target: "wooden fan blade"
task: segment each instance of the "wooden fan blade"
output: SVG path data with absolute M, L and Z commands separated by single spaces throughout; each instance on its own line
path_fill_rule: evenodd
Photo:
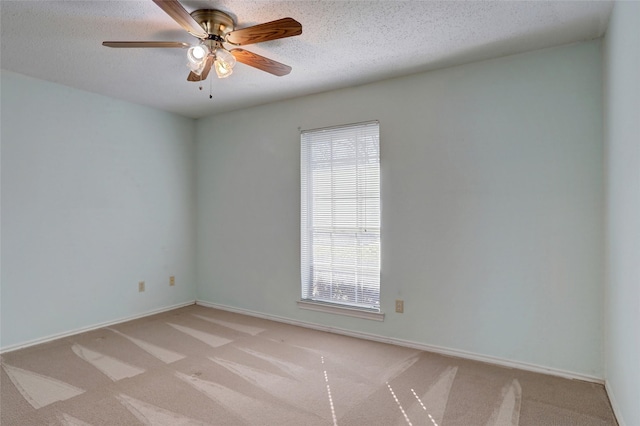
M 242 49 L 232 49 L 231 52 L 237 61 L 277 76 L 283 76 L 289 74 L 291 71 L 291 67 L 273 60 L 256 54 Z
M 189 33 L 198 38 L 203 39 L 208 37 L 207 33 L 200 25 L 183 7 L 177 0 L 152 0 L 157 5 Z
M 287 17 L 282 19 L 262 24 L 229 32 L 226 36 L 225 41 L 238 46 L 284 38 L 298 35 L 302 33 L 302 27 L 300 23 L 291 18 Z
M 211 69 L 213 64 L 213 56 L 209 55 L 207 58 L 205 65 L 201 74 L 201 75 L 195 74 L 197 73 L 191 72 L 188 76 L 187 81 L 197 82 L 206 80 Z
M 187 43 L 183 42 L 167 42 L 145 41 L 105 41 L 101 44 L 104 46 L 116 48 L 188 48 L 191 46 Z

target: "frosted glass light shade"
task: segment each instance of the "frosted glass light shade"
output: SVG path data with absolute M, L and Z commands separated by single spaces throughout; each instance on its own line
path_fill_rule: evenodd
M 187 65 L 191 71 L 197 75 L 201 75 L 203 71 L 204 67 L 206 63 L 206 59 L 210 52 L 209 48 L 203 44 L 192 46 L 188 49 L 187 53 L 187 57 L 188 61 Z
M 236 63 L 236 59 L 235 58 L 231 53 L 224 49 L 217 49 L 215 53 L 216 55 L 216 59 L 225 62 L 230 68 L 234 67 Z
M 216 60 L 214 63 L 214 67 L 218 78 L 225 78 L 232 74 L 233 72 L 232 68 L 228 66 L 228 65 L 225 61 Z
M 236 64 L 236 60 L 234 56 L 226 50 L 222 49 L 217 49 L 215 53 L 216 55 L 216 59 L 214 63 L 214 67 L 218 78 L 225 78 L 232 74 L 234 65 Z

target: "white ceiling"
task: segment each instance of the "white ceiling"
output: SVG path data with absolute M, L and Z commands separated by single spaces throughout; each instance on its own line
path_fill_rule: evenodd
M 229 78 L 220 80 L 211 76 L 199 91 L 197 83 L 187 82 L 186 51 L 182 49 L 114 49 L 101 46 L 103 40 L 186 41 L 197 41 L 150 0 L 126 1 L 95 0 L 91 1 L 0 1 L 1 28 L 0 65 L 3 69 L 195 118 L 264 103 L 468 62 L 601 37 L 605 31 L 613 1 L 365 1 L 183 0 L 186 11 L 205 8 L 224 10 L 236 18 L 236 29 L 290 16 L 303 25 L 303 35 L 247 46 L 246 49 L 289 65 L 294 69 L 288 76 L 277 77 L 239 63 Z M 210 86 L 214 99 L 208 99 Z

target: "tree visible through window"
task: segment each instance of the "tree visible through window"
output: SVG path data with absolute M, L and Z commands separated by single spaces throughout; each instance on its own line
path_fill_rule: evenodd
M 302 299 L 340 304 L 378 310 L 380 305 L 380 186 L 379 125 L 377 121 L 359 124 L 307 131 L 301 132 L 301 259 Z

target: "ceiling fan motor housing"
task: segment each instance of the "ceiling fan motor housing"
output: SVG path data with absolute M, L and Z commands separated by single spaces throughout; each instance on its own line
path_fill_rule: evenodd
M 209 35 L 217 36 L 223 38 L 226 33 L 233 31 L 235 24 L 231 16 L 219 10 L 207 9 L 201 9 L 191 12 L 190 14 L 202 27 Z
M 217 48 L 223 48 L 222 44 L 224 41 L 224 36 L 229 32 L 233 30 L 235 25 L 233 19 L 227 14 L 219 10 L 207 9 L 201 9 L 191 12 L 190 14 L 202 27 L 208 34 L 208 38 L 203 40 L 203 43 L 207 45 L 212 52 Z

